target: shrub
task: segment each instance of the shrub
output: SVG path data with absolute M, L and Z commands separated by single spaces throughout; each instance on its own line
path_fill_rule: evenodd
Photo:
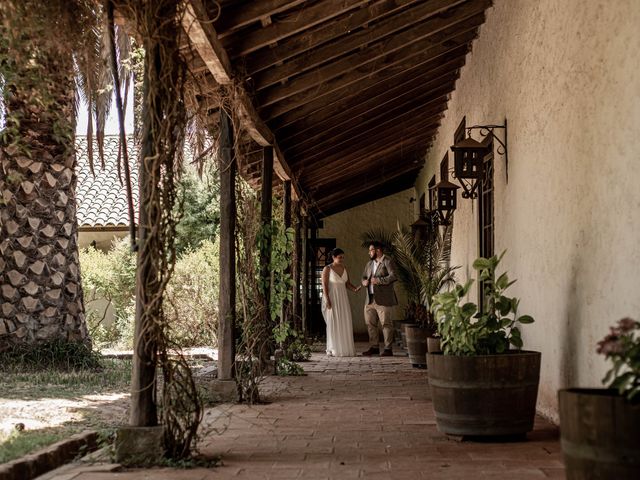
M 172 329 L 170 338 L 182 347 L 205 346 L 217 346 L 218 306 L 219 264 L 219 242 L 214 243 L 205 239 L 197 250 L 188 250 L 177 260 L 173 275 L 167 287 L 165 297 L 164 310 Z

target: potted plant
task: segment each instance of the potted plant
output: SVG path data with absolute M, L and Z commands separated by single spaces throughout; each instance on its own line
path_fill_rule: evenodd
M 606 389 L 573 388 L 559 391 L 559 402 L 561 429 L 561 441 L 568 479 L 599 478 L 626 480 L 640 478 L 640 322 L 624 317 L 598 345 L 597 351 L 614 364 L 603 379 Z
M 441 234 L 434 221 L 423 223 L 430 227 L 420 235 L 399 229 L 393 238 L 394 254 L 398 268 L 398 276 L 407 293 L 409 302 L 406 311 L 405 318 L 414 321 L 404 325 L 406 337 L 406 345 L 410 361 L 415 368 L 426 368 L 427 339 L 434 336 L 437 332 L 437 326 L 433 315 L 430 309 L 433 296 L 455 283 L 454 272 L 457 267 L 449 266 L 451 245 L 451 229 L 448 225 Z
M 432 311 L 435 315 L 441 340 L 442 352 L 427 353 L 430 389 L 439 430 L 447 434 L 463 436 L 521 436 L 532 430 L 535 414 L 541 357 L 540 353 L 521 350 L 523 344 L 518 324 L 531 324 L 534 320 L 531 316 L 518 314 L 519 299 L 505 296 L 505 291 L 513 284 L 506 273 L 495 275 L 504 253 L 498 257 L 479 258 L 473 263 L 483 287 L 484 301 L 481 311 L 475 303 L 463 302 L 474 281 L 470 280 L 464 285 L 456 284 L 453 290 L 435 295 L 433 299 Z

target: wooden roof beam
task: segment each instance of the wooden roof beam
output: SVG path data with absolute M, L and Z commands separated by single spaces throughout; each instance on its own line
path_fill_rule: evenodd
M 330 95 L 324 95 L 300 107 L 272 120 L 269 123 L 280 139 L 282 129 L 286 129 L 289 125 L 294 124 L 294 128 L 302 128 L 307 118 L 314 118 L 318 121 L 343 111 L 345 104 L 356 105 L 367 102 L 368 98 L 375 98 L 385 94 L 389 91 L 389 85 L 405 85 L 422 78 L 430 79 L 432 75 L 458 70 L 464 65 L 468 46 L 462 45 L 442 56 L 431 60 L 423 61 L 418 57 L 414 57 L 407 61 L 393 66 L 364 79 L 358 84 L 359 88 L 345 87 L 335 91 Z M 286 138 L 286 133 L 282 132 Z
M 224 6 L 219 13 L 218 19 L 214 23 L 215 28 L 218 33 L 218 38 L 223 38 L 232 34 L 236 30 L 249 25 L 271 15 L 277 14 L 300 5 L 304 4 L 306 0 L 262 0 L 258 1 L 245 2 L 235 5 Z
M 222 40 L 224 46 L 229 48 L 233 58 L 244 56 L 261 48 L 266 47 L 284 39 L 332 19 L 348 11 L 359 7 L 369 2 L 369 0 L 323 0 L 292 13 L 291 18 L 275 22 L 267 27 L 250 32 L 240 32 L 236 35 L 232 35 Z
M 358 138 L 371 135 L 371 131 L 379 131 L 387 127 L 392 127 L 400 123 L 404 120 L 414 121 L 423 116 L 439 116 L 446 108 L 449 97 L 448 94 L 452 89 L 450 85 L 444 85 L 443 87 L 415 98 L 415 101 L 406 101 L 376 115 L 369 117 L 363 116 L 355 119 L 351 128 L 344 128 L 334 135 L 319 136 L 315 137 L 315 142 L 305 148 L 297 145 L 289 150 L 291 159 L 294 160 L 304 155 L 305 160 L 321 155 L 326 151 L 325 146 L 333 150 L 346 143 L 352 143 Z M 310 156 L 303 153 L 308 151 L 315 152 Z
M 392 14 L 408 6 L 424 0 L 398 0 L 394 1 L 384 0 L 376 0 L 375 2 L 358 10 L 348 12 L 341 17 L 322 24 L 313 29 L 307 30 L 286 39 L 271 48 L 259 50 L 248 55 L 244 59 L 247 74 L 251 75 L 281 63 L 338 37 L 348 34 L 355 29 L 361 27 L 386 15 Z
M 450 11 L 453 15 L 444 17 L 440 16 L 421 23 L 392 37 L 388 41 L 368 47 L 297 76 L 282 86 L 272 86 L 259 93 L 260 104 L 266 106 L 282 101 L 298 93 L 303 92 L 332 79 L 352 71 L 368 71 L 372 73 L 383 65 L 401 60 L 426 48 L 434 48 L 465 31 L 476 30 L 484 21 L 484 8 L 490 4 L 492 0 L 481 0 L 476 2 L 459 5 Z M 260 85 L 256 85 L 256 89 L 260 89 Z
M 412 152 L 414 148 L 426 150 L 437 131 L 439 125 L 423 125 L 423 131 L 415 132 L 404 137 L 399 137 L 393 140 L 386 138 L 381 139 L 367 147 L 362 147 L 358 149 L 354 149 L 344 156 L 336 156 L 301 167 L 301 181 L 307 188 L 314 183 L 314 178 L 323 183 L 329 180 L 340 176 L 349 171 L 366 170 L 371 163 L 381 159 L 388 158 L 390 154 L 401 152 Z M 329 171 L 336 171 L 335 175 L 326 172 Z
M 298 117 L 313 110 L 307 104 L 315 105 L 330 103 L 343 96 L 356 94 L 353 84 L 358 84 L 358 90 L 381 82 L 385 82 L 394 77 L 402 74 L 413 65 L 421 65 L 427 62 L 436 63 L 440 60 L 449 61 L 452 54 L 462 55 L 468 51 L 472 40 L 477 36 L 477 27 L 468 31 L 455 35 L 439 43 L 432 42 L 419 43 L 401 52 L 395 52 L 382 59 L 369 69 L 359 69 L 351 71 L 341 76 L 327 81 L 313 89 L 288 97 L 286 102 L 280 102 L 268 107 L 261 107 L 260 112 L 267 121 L 283 115 L 289 112 Z
M 182 26 L 198 52 L 209 69 L 217 83 L 224 85 L 232 84 L 234 77 L 232 67 L 226 52 L 218 40 L 217 33 L 208 18 L 206 10 L 201 0 L 188 0 Z M 237 114 L 250 135 L 261 146 L 273 145 L 274 151 L 274 169 L 279 177 L 284 180 L 292 180 L 291 170 L 275 140 L 275 136 L 260 118 L 246 92 L 240 88 L 234 88 L 237 110 Z M 295 198 L 300 198 L 298 188 L 293 181 L 293 193 Z
M 357 30 L 362 24 L 353 21 L 350 29 L 355 31 L 349 35 L 336 41 L 321 46 L 276 68 L 272 68 L 260 73 L 253 75 L 253 82 L 257 90 L 269 87 L 289 78 L 326 63 L 358 49 L 373 44 L 388 38 L 392 41 L 391 35 L 403 36 L 408 44 L 413 31 L 401 32 L 407 28 L 420 23 L 461 3 L 466 0 L 435 0 L 428 2 L 423 2 L 394 14 L 378 22 L 369 28 Z M 416 27 L 416 31 L 420 30 Z
M 303 122 L 298 128 L 279 131 L 279 136 L 282 140 L 281 145 L 286 153 L 288 146 L 298 146 L 319 137 L 330 135 L 332 131 L 341 132 L 353 125 L 365 120 L 370 117 L 377 117 L 381 111 L 385 113 L 399 104 L 406 105 L 408 99 L 410 104 L 424 97 L 426 91 L 436 96 L 443 86 L 450 87 L 454 84 L 459 75 L 457 70 L 434 78 L 416 78 L 411 82 L 399 85 L 388 90 L 387 94 L 369 98 L 360 103 L 355 103 L 348 105 L 343 105 L 342 111 L 336 112 L 329 116 L 324 111 L 324 115 L 311 116 L 310 121 L 316 120 L 312 123 Z M 286 132 L 291 132 L 288 136 Z

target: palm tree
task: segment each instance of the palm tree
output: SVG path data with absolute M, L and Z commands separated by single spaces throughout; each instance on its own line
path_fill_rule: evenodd
M 105 68 L 101 21 L 101 9 L 98 3 L 90 0 L 4 0 L 0 14 L 0 90 L 5 123 L 0 137 L 0 350 L 16 343 L 37 343 L 57 339 L 88 342 L 78 255 L 75 188 L 77 180 L 75 150 L 76 111 L 78 101 L 76 77 L 96 121 L 98 136 L 103 128 L 111 94 L 106 88 L 108 77 L 101 73 Z

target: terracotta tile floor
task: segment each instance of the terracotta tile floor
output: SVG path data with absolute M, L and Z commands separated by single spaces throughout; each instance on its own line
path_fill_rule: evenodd
M 46 477 L 52 480 L 124 480 L 137 479 L 172 480 L 257 479 L 418 479 L 517 479 L 564 478 L 557 428 L 541 418 L 537 418 L 535 429 L 525 442 L 505 443 L 478 443 L 453 441 L 437 431 L 427 386 L 427 371 L 412 369 L 406 357 L 368 358 L 328 358 L 321 354 L 314 354 L 311 362 L 303 364 L 308 375 L 301 377 L 269 377 L 264 384 L 264 396 L 270 403 L 256 406 L 224 405 L 208 411 L 204 428 L 209 432 L 201 445 L 201 451 L 221 456 L 222 466 L 214 469 L 174 470 L 162 469 L 121 472 L 89 472 L 79 465 Z M 358 345 L 361 352 L 367 346 Z

